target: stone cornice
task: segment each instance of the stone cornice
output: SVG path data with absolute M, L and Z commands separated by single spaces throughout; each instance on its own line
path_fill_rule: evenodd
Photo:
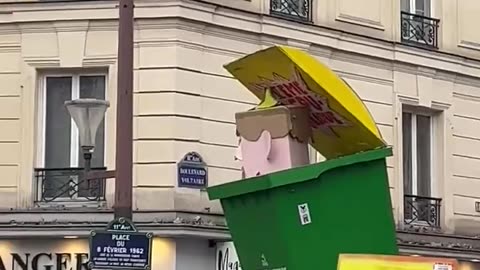
M 318 47 L 327 48 L 320 51 L 324 52 L 331 50 L 333 56 L 352 55 L 357 55 L 361 62 L 370 65 L 374 63 L 380 67 L 391 70 L 409 66 L 434 67 L 435 72 L 442 71 L 444 75 L 451 72 L 450 78 L 466 76 L 480 80 L 480 61 L 465 58 L 465 57 L 418 49 L 392 42 L 366 38 L 336 30 L 328 29 L 318 26 L 295 23 L 255 13 L 220 7 L 214 4 L 201 3 L 183 0 L 150 1 L 144 0 L 136 0 L 136 15 L 138 19 L 147 19 L 150 23 L 137 23 L 137 30 L 143 27 L 154 28 L 155 24 L 154 17 L 158 22 L 158 27 L 166 27 L 161 25 L 166 20 L 172 21 L 176 17 L 177 21 L 203 32 L 206 28 L 213 33 L 242 41 L 260 43 L 261 37 L 266 35 L 275 39 L 284 40 L 287 45 L 291 40 L 296 44 L 303 44 L 313 52 L 319 51 Z M 73 2 L 67 5 L 39 4 L 17 5 L 12 4 L 13 19 L 33 21 L 55 21 L 70 20 L 91 19 L 108 21 L 110 30 L 115 26 L 111 21 L 116 19 L 118 14 L 114 3 L 110 1 L 97 1 L 93 2 Z M 412 71 L 416 74 L 421 73 L 431 77 L 437 75 L 430 71 L 425 73 L 417 69 Z M 22 31 L 34 31 L 39 30 L 38 26 L 29 30 L 27 24 L 23 24 Z M 88 18 L 77 12 L 85 9 Z M 44 11 L 48 11 L 49 16 L 44 16 Z M 100 22 L 96 27 L 102 27 Z M 277 33 L 280 28 L 282 34 Z M 76 13 L 74 17 L 70 12 Z M 162 20 L 157 18 L 163 16 Z
M 23 237 L 50 237 L 55 235 L 60 236 L 67 235 L 84 237 L 88 236 L 90 230 L 99 229 L 103 229 L 113 218 L 113 211 L 109 209 L 74 208 L 76 209 L 30 209 L 1 211 L 0 220 L 0 238 Z M 156 235 L 163 236 L 171 236 L 176 237 L 180 236 L 207 237 L 211 239 L 229 239 L 229 234 L 223 216 L 218 214 L 201 213 L 181 211 L 169 211 L 165 210 L 149 211 L 138 211 L 133 211 L 133 219 L 139 230 L 152 232 Z
M 29 65 L 36 68 L 56 68 L 60 67 L 60 59 L 57 58 L 59 57 L 48 57 L 42 58 L 32 57 L 27 57 L 22 59 Z
M 53 22 L 53 25 L 57 33 L 58 32 L 70 32 L 83 31 L 87 31 L 89 28 L 89 22 L 86 20 L 79 20 L 75 21 L 67 21 Z

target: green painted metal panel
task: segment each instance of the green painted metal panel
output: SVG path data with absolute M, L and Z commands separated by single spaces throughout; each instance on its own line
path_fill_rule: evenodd
M 377 149 L 315 164 L 274 173 L 267 175 L 243 180 L 209 188 L 208 192 L 211 199 L 220 199 L 231 234 L 241 263 L 244 270 L 275 269 L 293 270 L 298 269 L 321 269 L 336 270 L 338 253 L 362 253 L 394 255 L 398 253 L 385 158 L 391 155 L 391 149 Z M 310 222 L 303 225 L 299 205 L 308 205 Z

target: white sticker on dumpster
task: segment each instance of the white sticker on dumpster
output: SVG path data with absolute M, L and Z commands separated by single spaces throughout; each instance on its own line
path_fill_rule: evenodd
M 309 204 L 306 203 L 298 205 L 298 209 L 300 220 L 302 225 L 306 225 L 311 223 L 311 218 L 309 210 L 308 205 Z
M 434 270 L 451 270 L 453 269 L 453 265 L 446 263 L 435 263 L 434 268 Z

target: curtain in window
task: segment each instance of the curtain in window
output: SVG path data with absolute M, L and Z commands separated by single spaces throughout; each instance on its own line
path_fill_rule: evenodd
M 410 0 L 401 0 L 401 9 L 402 11 L 410 13 L 411 12 L 410 7 Z
M 431 126 L 430 117 L 422 115 L 417 115 L 417 121 L 416 125 L 417 133 L 417 195 L 422 196 L 431 197 Z
M 105 100 L 105 76 L 80 76 L 80 98 L 93 98 L 98 99 Z M 104 140 L 105 142 L 104 133 L 105 129 L 104 126 L 104 122 L 103 120 L 97 131 L 95 142 L 95 148 L 92 157 L 92 168 L 97 167 L 104 167 L 104 153 L 105 149 Z M 82 151 L 79 145 L 79 166 L 82 167 L 84 166 L 84 160 Z
M 431 15 L 431 1 L 429 0 L 415 0 L 415 14 L 421 15 L 423 16 L 430 17 Z
M 80 94 L 80 98 L 86 98 L 105 99 L 105 76 L 80 76 L 79 82 Z M 95 148 L 92 157 L 91 164 L 92 168 L 104 167 L 105 135 L 104 122 L 103 120 L 97 131 L 95 142 Z M 80 197 L 92 197 L 94 198 L 103 193 L 103 189 L 105 188 L 103 179 L 95 179 L 86 181 L 80 183 L 78 189 L 78 193 Z M 79 145 L 79 163 L 82 168 L 84 165 L 83 153 Z
M 46 94 L 45 109 L 46 113 L 45 126 L 45 155 L 44 168 L 70 168 L 71 139 L 71 118 L 64 106 L 64 102 L 72 99 L 71 90 L 72 81 L 70 77 L 48 77 L 46 80 Z M 57 172 L 46 171 L 45 180 L 43 184 L 44 192 L 44 196 L 51 197 L 64 190 L 68 190 L 68 183 L 71 180 L 69 176 L 59 176 Z
M 45 142 L 45 168 L 66 168 L 70 166 L 71 119 L 64 105 L 64 101 L 71 100 L 71 78 L 67 77 L 48 77 L 46 80 L 46 119 Z
M 412 174 L 412 116 L 410 113 L 402 113 L 402 126 L 403 148 L 403 186 L 405 195 L 413 195 L 413 190 L 412 185 L 413 183 Z M 404 211 L 404 215 L 405 219 L 412 219 L 412 198 L 405 198 Z
M 401 0 L 401 10 L 405 12 L 421 15 L 422 16 L 431 17 L 431 0 Z
M 403 113 L 402 118 L 402 126 L 403 148 L 403 174 L 404 194 L 411 195 L 413 194 L 412 181 L 413 183 L 412 174 L 412 128 L 411 130 L 412 124 L 412 115 L 409 113 Z

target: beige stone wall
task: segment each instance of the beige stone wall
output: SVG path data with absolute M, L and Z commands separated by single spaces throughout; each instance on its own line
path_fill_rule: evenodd
M 435 131 L 439 138 L 435 143 L 437 195 L 443 199 L 443 225 L 449 231 L 468 233 L 480 220 L 480 214 L 475 211 L 475 202 L 479 197 L 480 163 L 480 114 L 479 106 L 480 63 L 458 57 L 400 46 L 372 39 L 360 38 L 337 31 L 287 22 L 282 20 L 205 4 L 179 0 L 136 3 L 134 133 L 134 207 L 138 209 L 172 209 L 201 211 L 210 206 L 214 212 L 220 211 L 218 204 L 210 204 L 204 191 L 176 188 L 176 163 L 187 151 L 198 151 L 209 165 L 210 185 L 238 179 L 241 173 L 233 157 L 236 145 L 234 113 L 250 108 L 257 101 L 223 70 L 222 65 L 246 54 L 274 44 L 288 45 L 305 49 L 348 81 L 367 105 L 387 142 L 394 147 L 395 156 L 388 159 L 388 170 L 395 215 L 400 224 L 402 217 L 403 182 L 401 168 L 401 104 L 423 106 L 437 111 Z M 103 68 L 109 70 L 107 96 L 112 105 L 107 114 L 107 165 L 113 170 L 115 152 L 116 26 L 117 13 L 114 2 L 98 2 L 64 4 L 0 6 L 0 136 L 0 196 L 3 208 L 24 208 L 32 206 L 32 172 L 38 161 L 37 124 L 38 76 L 49 70 Z M 319 1 L 316 7 L 318 21 L 346 31 L 359 31 L 375 37 L 390 39 L 397 36 L 397 5 L 378 0 L 369 0 L 369 7 L 380 5 L 382 9 L 352 8 L 353 0 Z M 247 9 L 269 10 L 257 0 L 238 4 Z M 113 197 L 113 181 L 108 182 L 108 199 L 111 206 Z M 464 40 L 476 40 L 474 32 L 465 32 Z M 443 5 L 457 6 L 457 2 L 444 0 Z M 456 17 L 449 13 L 442 26 Z M 474 1 L 464 1 L 461 5 L 476 5 Z M 391 10 L 393 16 L 387 16 L 382 10 Z M 451 43 L 450 48 L 458 51 L 457 44 Z M 463 49 L 462 53 L 470 53 L 472 49 Z
M 389 41 L 400 42 L 400 0 L 391 1 L 373 0 L 313 0 L 312 13 L 313 27 L 308 28 L 313 31 L 317 27 L 327 27 L 341 30 L 350 33 L 360 34 L 367 38 L 372 37 Z M 480 10 L 480 3 L 475 0 L 439 0 L 433 1 L 432 12 L 432 17 L 440 19 L 439 38 L 440 51 L 463 55 L 474 58 L 479 59 L 478 53 L 480 49 L 480 35 L 474 26 L 480 24 L 480 19 L 476 15 Z M 223 7 L 232 7 L 238 10 L 250 12 L 246 17 L 247 21 L 241 23 L 248 24 L 247 20 L 258 19 L 258 14 L 269 14 L 270 0 L 204 0 L 196 3 L 196 11 L 209 10 L 208 2 L 217 4 L 219 13 L 228 12 Z M 28 8 L 22 8 L 25 12 L 13 15 L 8 12 L 0 13 L 0 22 L 8 22 L 14 18 L 24 21 L 36 21 L 35 17 L 48 19 L 49 15 L 47 9 L 43 13 L 35 12 L 35 16 L 31 17 L 28 9 L 29 5 L 22 5 Z M 90 16 L 95 17 L 109 18 L 117 14 L 113 9 L 96 9 L 90 11 Z M 64 13 L 64 19 L 83 18 L 82 11 L 72 10 Z M 41 2 L 40 0 L 0 0 L 0 3 L 32 3 Z M 175 8 L 169 0 L 156 5 L 166 7 L 170 12 L 174 12 Z M 113 3 L 98 1 L 98 5 L 105 7 L 111 7 Z M 155 9 L 137 12 L 141 16 L 149 13 L 149 18 Z M 281 26 L 289 28 L 296 28 L 296 24 L 288 22 Z M 195 3 L 195 0 L 191 0 L 184 3 Z M 271 25 L 264 25 L 265 28 L 275 27 Z M 230 19 L 223 18 L 225 23 Z

